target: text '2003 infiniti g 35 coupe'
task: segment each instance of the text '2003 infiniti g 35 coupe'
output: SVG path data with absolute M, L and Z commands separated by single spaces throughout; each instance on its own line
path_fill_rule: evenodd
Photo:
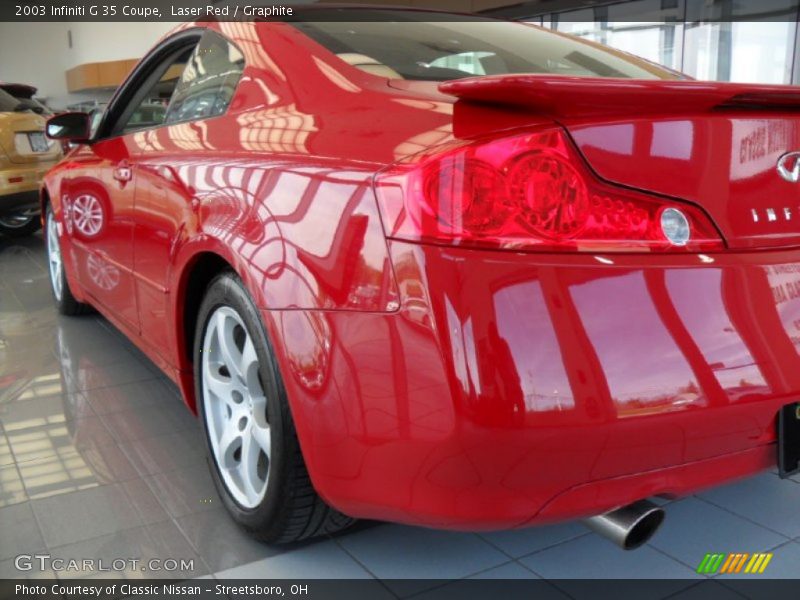
M 327 18 L 332 9 L 310 9 L 303 22 L 210 22 L 181 25 L 145 57 L 118 91 L 94 133 L 85 115 L 65 113 L 49 120 L 48 135 L 79 144 L 44 180 L 42 204 L 53 291 L 60 312 L 74 315 L 92 305 L 122 330 L 179 385 L 186 402 L 204 421 L 210 469 L 224 503 L 237 522 L 267 542 L 291 541 L 341 529 L 359 517 L 475 531 L 583 518 L 626 548 L 643 542 L 664 516 L 648 497 L 680 495 L 777 466 L 784 475 L 796 470 L 800 441 L 796 403 L 800 396 L 800 129 L 800 95 L 787 87 L 699 82 L 623 53 L 533 26 L 441 13 L 376 9 L 348 22 Z

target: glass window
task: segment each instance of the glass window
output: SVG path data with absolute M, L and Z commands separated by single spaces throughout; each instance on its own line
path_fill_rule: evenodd
M 496 54 L 489 52 L 467 52 L 445 56 L 437 59 L 429 63 L 431 67 L 455 69 L 474 75 L 486 75 L 486 70 L 481 62 L 483 58 L 496 57 Z
M 18 100 L 6 92 L 0 89 L 0 112 L 14 112 L 20 104 Z
M 612 5 L 553 14 L 552 19 L 558 30 L 628 52 L 702 80 L 787 84 L 792 82 L 792 70 L 799 0 L 762 0 L 750 2 L 738 2 L 734 0 L 717 0 L 706 2 L 678 0 L 637 0 Z
M 163 125 L 165 121 L 166 107 L 175 90 L 180 77 L 186 66 L 193 49 L 189 47 L 167 65 L 162 65 L 163 73 L 156 83 L 149 89 L 139 101 L 137 107 L 127 109 L 123 115 L 120 132 L 126 134 L 145 129 Z
M 686 22 L 692 22 L 713 21 L 717 22 L 748 21 L 763 21 L 786 22 L 795 21 L 798 8 L 798 0 L 752 0 L 748 1 L 732 0 L 715 0 L 711 2 L 702 2 L 690 1 L 686 3 Z
M 590 9 L 584 9 L 560 13 L 554 18 L 558 31 L 582 37 L 643 58 L 647 60 L 678 71 L 681 69 L 681 56 L 683 28 L 683 2 L 665 2 L 661 0 L 639 0 L 609 6 Z
M 98 129 L 106 108 L 105 106 L 98 106 L 92 110 L 88 113 L 91 119 L 90 124 L 90 138 L 94 138 L 95 135 Z
M 244 68 L 244 57 L 238 49 L 216 33 L 209 31 L 204 34 L 191 56 L 175 89 L 166 117 L 167 124 L 207 118 L 223 114 L 229 105 Z
M 508 22 L 465 16 L 458 20 L 438 21 L 435 13 L 416 12 L 412 13 L 382 10 L 380 20 L 358 22 L 301 22 L 292 24 L 333 53 L 344 56 L 356 54 L 370 58 L 370 64 L 386 65 L 405 79 L 440 81 L 456 79 L 476 75 L 493 75 L 515 73 L 540 73 L 576 76 L 654 79 L 671 79 L 677 76 L 652 64 L 589 42 L 568 37 L 537 27 L 515 22 Z
M 696 79 L 759 83 L 771 83 L 782 84 L 791 82 L 792 55 L 794 48 L 796 22 L 721 22 L 717 23 L 687 23 L 685 60 L 683 70 Z
M 20 105 L 16 110 L 20 111 L 27 110 L 43 115 L 51 115 L 53 114 L 48 107 L 34 97 L 37 90 L 31 86 L 23 84 L 3 83 L 0 82 L 0 89 L 17 100 Z
M 560 20 L 557 25 L 559 31 L 591 40 L 640 57 L 675 70 L 680 70 L 681 62 L 680 42 L 683 28 L 682 24 L 651 22 L 566 22 Z

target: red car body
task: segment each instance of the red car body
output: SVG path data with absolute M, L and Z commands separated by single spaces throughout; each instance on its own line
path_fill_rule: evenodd
M 785 88 L 689 82 L 526 77 L 437 83 L 390 80 L 352 67 L 287 23 L 187 24 L 215 29 L 243 50 L 247 66 L 226 114 L 202 121 L 159 127 L 78 147 L 46 177 L 42 194 L 59 219 L 68 282 L 76 297 L 97 307 L 179 385 L 189 407 L 195 409 L 191 342 L 201 288 L 223 265 L 235 269 L 259 308 L 277 355 L 312 484 L 326 501 L 347 515 L 457 529 L 507 528 L 597 514 L 648 496 L 684 494 L 775 466 L 776 412 L 800 396 L 800 197 L 797 186 L 776 174 L 776 160 L 800 146 L 800 119 L 785 110 Z M 557 131 L 600 184 L 661 200 L 677 199 L 709 220 L 720 239 L 703 249 L 538 248 L 440 243 L 393 236 L 394 215 L 381 211 L 376 192 L 394 165 L 412 166 L 442 148 L 539 131 Z M 102 200 L 101 229 L 86 236 L 64 220 L 63 201 L 88 189 Z

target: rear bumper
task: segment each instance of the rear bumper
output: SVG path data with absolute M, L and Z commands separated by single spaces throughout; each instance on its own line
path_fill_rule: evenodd
M 306 460 L 317 491 L 340 510 L 355 516 L 462 529 L 504 528 L 597 514 L 649 495 L 681 495 L 763 470 L 775 464 L 775 417 L 781 405 L 800 400 L 800 251 L 679 256 L 539 255 L 452 249 L 391 242 L 391 250 L 401 296 L 401 311 L 387 315 L 348 312 L 264 311 L 264 317 L 280 344 L 280 359 Z
M 43 175 L 57 162 L 37 163 L 30 165 L 15 165 L 11 168 L 0 170 L 0 216 L 14 214 L 24 210 L 39 209 L 39 188 Z

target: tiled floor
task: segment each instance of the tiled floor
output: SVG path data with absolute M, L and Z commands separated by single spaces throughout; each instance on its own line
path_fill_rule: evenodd
M 724 589 L 725 577 L 709 581 L 693 570 L 706 552 L 775 551 L 769 572 L 772 577 L 800 577 L 800 481 L 781 481 L 774 472 L 667 504 L 667 523 L 649 544 L 636 552 L 624 553 L 576 523 L 519 531 L 478 534 L 445 532 L 392 525 L 365 523 L 335 538 L 288 547 L 270 547 L 249 539 L 232 523 L 218 501 L 204 461 L 200 429 L 194 417 L 183 406 L 173 385 L 101 317 L 61 318 L 55 314 L 50 298 L 41 235 L 24 241 L 0 240 L 0 577 L 38 577 L 49 573 L 15 571 L 13 556 L 46 551 L 59 558 L 173 558 L 193 560 L 193 568 L 172 574 L 176 576 L 253 577 L 377 578 L 374 597 L 428 597 L 436 579 L 489 578 L 544 578 L 561 580 L 550 590 L 553 598 L 568 598 L 573 584 L 565 580 L 585 578 L 666 578 L 655 597 L 701 598 L 706 589 Z M 459 598 L 457 582 L 444 587 Z M 141 577 L 142 573 L 128 568 L 126 576 Z

